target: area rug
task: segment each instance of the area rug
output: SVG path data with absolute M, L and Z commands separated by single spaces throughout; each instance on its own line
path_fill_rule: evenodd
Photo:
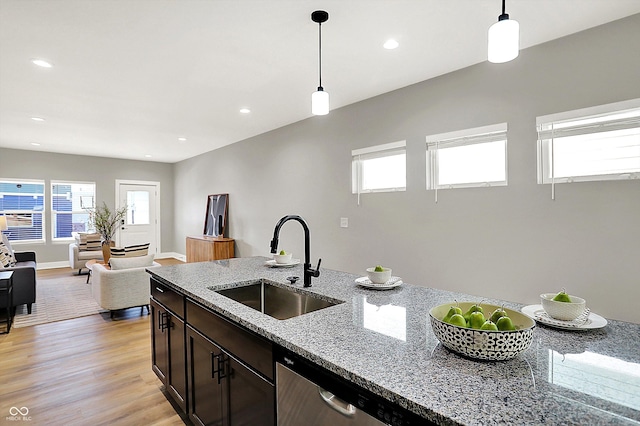
M 91 294 L 91 284 L 86 283 L 87 277 L 75 275 L 70 275 L 65 277 L 45 278 L 37 278 L 36 301 L 32 306 L 32 313 L 28 315 L 26 305 L 17 306 L 13 327 L 18 328 L 64 320 L 106 312 L 108 311 L 101 308 L 93 298 Z

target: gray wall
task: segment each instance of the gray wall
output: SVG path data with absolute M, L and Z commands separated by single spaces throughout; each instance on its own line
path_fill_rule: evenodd
M 96 183 L 96 197 L 98 205 L 104 201 L 110 207 L 115 207 L 115 179 L 160 182 L 161 196 L 161 246 L 158 251 L 173 251 L 174 243 L 173 223 L 174 225 L 173 165 L 166 163 L 148 162 L 40 152 L 0 148 L 0 178 L 22 179 L 45 179 L 46 196 L 45 201 L 46 210 L 50 211 L 50 180 L 87 181 Z M 14 247 L 17 251 L 30 250 L 36 251 L 38 263 L 68 261 L 68 243 L 52 243 L 47 235 L 47 242 L 43 244 L 21 244 Z M 47 224 L 47 233 L 51 229 Z
M 535 120 L 537 116 L 640 97 L 640 14 L 629 18 L 522 51 L 518 59 L 508 64 L 483 63 L 336 110 L 323 117 L 314 117 L 176 164 L 175 171 L 176 228 L 174 234 L 177 252 L 185 252 L 185 236 L 202 232 L 207 193 L 230 193 L 229 235 L 237 240 L 237 256 L 267 255 L 274 225 L 284 214 L 301 214 L 311 226 L 313 264 L 321 256 L 324 267 L 362 274 L 367 266 L 383 263 L 409 283 L 532 304 L 539 303 L 539 294 L 567 288 L 570 293 L 585 297 L 593 311 L 611 318 L 640 322 L 636 301 L 640 300 L 640 180 L 565 184 L 556 186 L 556 200 L 552 202 L 550 186 L 536 184 L 536 139 Z M 439 190 L 439 203 L 434 203 L 434 192 L 425 190 L 425 135 L 508 121 L 509 186 L 505 187 Z M 396 141 L 407 140 L 407 192 L 363 195 L 360 207 L 350 189 L 351 149 Z M 294 257 L 303 256 L 302 229 L 292 221 L 283 227 L 280 246 L 294 252 Z M 349 228 L 339 228 L 339 217 L 349 217 Z

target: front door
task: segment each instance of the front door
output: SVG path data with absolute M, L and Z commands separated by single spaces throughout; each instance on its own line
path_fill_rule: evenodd
M 123 247 L 132 245 L 149 243 L 149 254 L 157 254 L 159 251 L 159 231 L 160 227 L 158 209 L 159 193 L 159 183 L 135 183 L 119 182 L 117 186 L 118 190 L 118 207 L 127 206 L 127 213 L 120 226 L 118 232 L 118 246 Z

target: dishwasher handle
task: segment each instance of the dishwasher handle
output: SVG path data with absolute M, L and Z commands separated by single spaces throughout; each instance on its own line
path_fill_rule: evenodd
M 331 408 L 341 414 L 347 417 L 351 417 L 355 416 L 357 410 L 353 405 L 346 402 L 342 400 L 336 396 L 332 393 L 318 386 L 318 392 L 323 401 Z

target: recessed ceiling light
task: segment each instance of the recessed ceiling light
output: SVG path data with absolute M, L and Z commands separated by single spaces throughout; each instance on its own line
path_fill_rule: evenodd
M 396 40 L 392 39 L 390 39 L 386 41 L 383 46 L 386 49 L 391 50 L 396 49 L 399 45 L 399 44 Z
M 36 65 L 45 68 L 51 68 L 52 66 L 52 64 L 44 60 L 40 59 L 32 59 L 32 61 L 31 62 Z
M 178 140 L 180 142 L 186 142 L 187 139 L 184 137 L 179 137 Z
M 41 144 L 36 142 L 32 142 L 31 145 L 34 146 L 41 146 Z
M 248 108 L 242 108 L 238 111 L 241 113 L 244 114 L 248 114 L 252 111 Z
M 153 156 L 149 154 L 147 154 L 146 153 L 145 158 L 150 158 Z
M 45 119 L 40 117 L 31 117 L 31 119 L 38 122 L 42 122 L 46 120 Z

